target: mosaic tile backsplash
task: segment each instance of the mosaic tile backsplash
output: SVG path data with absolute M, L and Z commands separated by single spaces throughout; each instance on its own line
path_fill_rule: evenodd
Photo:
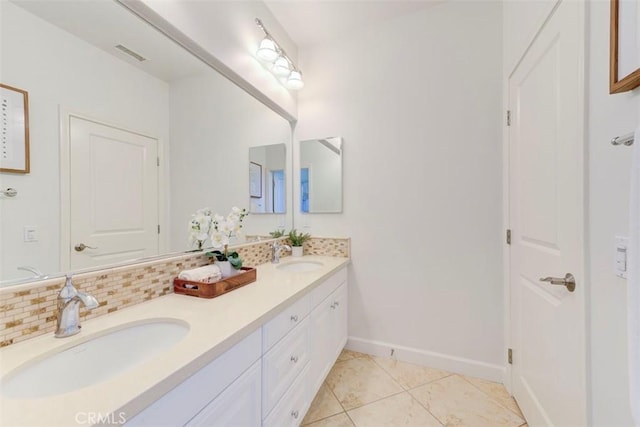
M 100 316 L 168 294 L 173 292 L 173 280 L 180 271 L 205 265 L 210 263 L 210 259 L 202 253 L 180 255 L 175 257 L 74 275 L 73 284 L 79 290 L 93 295 L 99 302 L 99 306 L 92 310 L 81 310 L 81 319 L 88 319 Z M 0 289 L 0 348 L 43 334 L 54 332 L 56 324 L 56 298 L 65 281 L 65 277 L 63 277 Z M 304 243 L 304 254 L 343 257 L 350 257 L 350 238 L 313 238 Z M 271 242 L 256 242 L 233 247 L 241 256 L 244 266 L 255 266 L 271 261 Z M 285 257 L 291 255 L 283 251 L 281 255 Z

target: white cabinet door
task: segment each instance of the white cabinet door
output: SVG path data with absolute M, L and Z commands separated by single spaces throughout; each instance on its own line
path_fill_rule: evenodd
M 312 382 L 311 392 L 316 393 L 339 355 L 346 342 L 347 336 L 347 287 L 345 282 L 317 306 L 311 315 L 312 339 L 312 355 L 310 375 Z
M 348 313 L 347 309 L 348 301 L 348 297 L 347 284 L 345 283 L 332 294 L 334 310 L 333 325 L 333 335 L 334 339 L 333 352 L 331 356 L 333 364 L 346 344 L 347 338 L 347 333 Z
M 310 369 L 311 389 L 312 394 L 317 392 L 329 371 L 331 367 L 330 357 L 332 348 L 331 344 L 332 338 L 332 321 L 333 315 L 331 307 L 331 298 L 327 297 L 324 301 L 319 304 L 313 311 L 311 315 L 311 328 L 312 334 L 311 343 L 311 365 Z
M 261 362 L 258 361 L 224 391 L 189 422 L 187 426 L 218 427 L 259 427 L 261 423 Z

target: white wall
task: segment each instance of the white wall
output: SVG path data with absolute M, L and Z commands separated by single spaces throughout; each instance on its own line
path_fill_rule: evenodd
M 351 235 L 353 265 L 350 270 L 350 345 L 366 346 L 368 351 L 387 351 L 385 345 L 377 346 L 374 341 L 393 344 L 397 357 L 501 379 L 504 356 L 502 322 L 501 231 L 501 5 L 497 2 L 447 2 L 417 13 L 383 23 L 341 40 L 300 53 L 307 84 L 299 96 L 299 119 L 295 141 L 331 136 L 344 136 L 344 214 L 300 215 L 297 205 L 294 213 L 296 226 L 315 235 Z M 298 165 L 294 165 L 294 182 L 299 183 Z M 299 200 L 299 186 L 295 185 L 294 200 Z
M 15 187 L 19 193 L 14 199 L 0 199 L 0 210 L 2 214 L 2 238 L 1 257 L 3 278 L 29 276 L 27 272 L 17 272 L 16 265 L 32 265 L 47 273 L 60 272 L 60 182 L 59 165 L 60 131 L 59 106 L 64 106 L 69 111 L 159 138 L 164 143 L 168 137 L 168 87 L 166 83 L 152 77 L 21 9 L 10 2 L 1 1 L 1 39 L 2 65 L 0 76 L 2 83 L 26 90 L 29 94 L 31 171 L 28 175 L 0 173 L 0 187 Z M 39 242 L 23 243 L 23 226 L 38 227 Z
M 588 74 L 589 111 L 588 115 L 589 185 L 589 218 L 590 310 L 591 318 L 590 327 L 591 343 L 590 347 L 591 407 L 592 425 L 597 426 L 623 427 L 633 425 L 629 407 L 626 326 L 626 280 L 618 278 L 613 274 L 614 254 L 614 235 L 627 236 L 631 149 L 626 147 L 615 147 L 610 144 L 611 138 L 630 132 L 640 125 L 640 90 L 614 95 L 608 94 L 609 64 L 609 1 L 591 0 L 589 4 L 589 51 Z
M 226 215 L 233 206 L 249 208 L 249 147 L 283 143 L 287 145 L 286 164 L 291 164 L 291 128 L 289 123 L 226 79 L 216 73 L 206 73 L 172 82 L 170 92 L 171 133 L 170 161 L 171 165 L 171 250 L 187 250 L 188 237 L 187 230 L 190 217 L 197 209 L 207 207 L 222 215 Z M 248 234 L 264 234 L 281 226 L 292 227 L 291 201 L 288 201 L 287 209 L 288 215 L 251 215 L 244 221 L 244 231 Z M 291 194 L 291 179 L 287 180 L 287 194 Z
M 255 57 L 255 53 L 264 34 L 255 24 L 255 18 L 260 18 L 265 26 L 283 47 L 292 60 L 297 61 L 297 48 L 262 1 L 189 1 L 121 0 L 131 5 L 141 3 L 168 21 L 177 29 L 258 90 L 293 117 L 297 117 L 297 102 L 295 93 L 289 91 L 281 85 L 271 73 L 265 69 Z

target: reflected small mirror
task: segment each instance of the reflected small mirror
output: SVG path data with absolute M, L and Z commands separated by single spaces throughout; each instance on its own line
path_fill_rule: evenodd
M 300 192 L 301 196 L 300 205 L 301 213 L 342 213 L 342 151 L 343 141 L 341 137 L 329 137 L 320 139 L 300 141 Z
M 249 152 L 249 181 L 250 213 L 286 213 L 286 144 L 278 144 L 254 147 L 250 147 Z

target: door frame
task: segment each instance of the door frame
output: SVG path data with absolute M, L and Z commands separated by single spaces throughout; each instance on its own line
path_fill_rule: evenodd
M 72 117 L 110 127 L 156 140 L 158 144 L 158 155 L 161 160 L 158 169 L 158 219 L 161 230 L 158 241 L 158 252 L 160 256 L 167 252 L 168 244 L 167 223 L 168 219 L 167 208 L 169 201 L 168 197 L 163 190 L 166 186 L 167 172 L 164 141 L 159 137 L 132 130 L 125 126 L 105 122 L 83 114 L 76 113 L 62 105 L 59 105 L 59 113 L 60 133 L 59 137 L 60 145 L 59 153 L 60 205 L 60 261 L 61 271 L 70 271 L 70 253 L 71 241 L 70 232 L 71 228 L 70 201 L 70 144 L 70 121 Z
M 590 354 L 590 313 L 589 309 L 590 293 L 590 273 L 588 267 L 588 177 L 587 110 L 586 105 L 587 99 L 586 56 L 588 51 L 587 22 L 587 5 L 583 2 L 579 2 L 579 26 L 580 50 L 578 54 L 580 71 L 577 77 L 580 89 L 578 104 L 578 114 L 579 120 L 577 133 L 581 143 L 580 157 L 576 160 L 582 175 L 578 198 L 582 207 L 582 215 L 578 220 L 582 231 L 581 252 L 579 256 L 581 261 L 580 274 L 585 280 L 581 285 L 584 289 L 584 320 L 585 344 L 584 349 L 585 375 L 585 404 L 587 411 L 586 418 L 589 423 L 591 416 L 589 410 L 591 397 Z M 504 236 L 503 245 L 503 300 L 505 309 L 503 314 L 504 322 L 504 355 L 505 359 L 504 384 L 508 391 L 512 395 L 512 366 L 507 361 L 507 349 L 512 348 L 511 307 L 510 258 L 510 245 L 506 243 L 506 230 L 511 229 L 510 208 L 510 148 L 509 127 L 507 126 L 506 115 L 510 108 L 509 82 L 545 26 L 563 1 L 573 0 L 557 0 L 529 42 L 512 67 L 504 70 L 503 79 L 503 122 L 502 143 L 503 151 L 502 155 L 503 227 Z

